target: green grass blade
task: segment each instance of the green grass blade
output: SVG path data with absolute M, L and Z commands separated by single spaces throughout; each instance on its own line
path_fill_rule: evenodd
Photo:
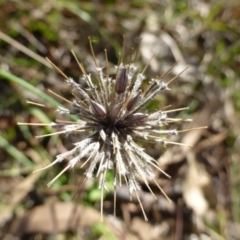
M 23 154 L 16 148 L 12 145 L 4 138 L 0 135 L 0 147 L 1 147 L 9 153 L 12 157 L 20 162 L 25 166 L 32 167 L 34 166 L 34 163 Z
M 28 83 L 24 80 L 14 75 L 9 72 L 5 71 L 1 69 L 0 70 L 0 77 L 2 77 L 7 80 L 15 83 L 19 85 L 29 91 L 30 91 L 53 106 L 55 106 L 56 107 L 61 105 L 61 104 L 51 97 L 46 94 L 35 87 Z

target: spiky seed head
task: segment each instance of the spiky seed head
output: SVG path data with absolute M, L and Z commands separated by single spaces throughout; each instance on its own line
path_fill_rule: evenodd
M 97 84 L 92 80 L 92 76 L 88 74 L 81 63 L 79 63 L 74 53 L 73 53 L 83 73 L 82 78 L 87 84 L 86 88 L 61 72 L 52 62 L 52 64 L 65 78 L 75 97 L 70 103 L 69 108 L 58 107 L 56 110 L 59 115 L 75 115 L 80 119 L 74 123 L 65 121 L 51 123 L 52 127 L 60 129 L 59 133 L 74 134 L 84 132 L 88 133 L 88 137 L 83 139 L 79 136 L 79 141 L 75 143 L 72 149 L 64 153 L 58 155 L 53 163 L 43 169 L 50 167 L 59 162 L 61 162 L 65 159 L 71 157 L 65 169 L 61 172 L 48 184 L 49 186 L 62 174 L 66 171 L 75 167 L 77 163 L 81 163 L 81 167 L 88 165 L 85 174 L 87 178 L 92 178 L 94 170 L 97 171 L 96 175 L 99 179 L 99 187 L 102 193 L 101 202 L 101 214 L 103 210 L 103 192 L 106 188 L 106 173 L 109 169 L 113 169 L 114 203 L 114 214 L 116 207 L 116 190 L 124 180 L 129 189 L 130 199 L 133 192 L 136 194 L 138 200 L 145 218 L 147 220 L 145 213 L 138 195 L 140 189 L 139 180 L 143 181 L 151 193 L 153 193 L 149 185 L 153 180 L 164 194 L 161 188 L 157 183 L 152 169 L 155 168 L 169 177 L 167 174 L 160 169 L 156 161 L 143 150 L 135 141 L 140 140 L 151 142 L 160 142 L 163 144 L 172 143 L 167 140 L 168 135 L 178 134 L 178 130 L 165 130 L 164 127 L 169 121 L 166 111 L 157 109 L 155 112 L 151 113 L 142 112 L 147 104 L 157 95 L 165 90 L 169 89 L 168 84 L 157 78 L 151 79 L 146 90 L 141 89 L 143 80 L 147 79 L 144 75 L 144 71 L 139 71 L 134 62 L 125 63 L 121 62 L 116 68 L 116 73 L 115 78 L 111 78 L 108 74 L 108 63 L 106 59 L 107 72 L 104 72 L 98 65 L 90 42 L 96 72 Z

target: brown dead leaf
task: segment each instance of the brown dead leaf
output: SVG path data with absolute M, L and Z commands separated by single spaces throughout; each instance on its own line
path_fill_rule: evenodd
M 92 225 L 100 222 L 100 212 L 91 208 L 87 208 L 81 205 L 76 205 L 70 202 L 59 202 L 49 205 L 43 205 L 39 206 L 16 217 L 12 224 L 10 228 L 10 232 L 15 235 L 20 235 L 28 233 L 36 233 L 49 234 L 54 233 L 65 232 L 69 231 L 76 232 L 87 227 L 91 227 Z M 105 217 L 103 221 L 107 226 L 113 235 L 118 239 L 133 239 L 130 235 L 125 232 L 125 228 L 123 224 L 113 217 L 109 216 L 110 217 Z
M 185 180 L 184 179 L 183 186 L 183 196 L 187 205 L 195 212 L 197 216 L 202 217 L 205 215 L 209 208 L 209 204 L 205 194 L 204 192 L 207 188 L 211 188 L 212 189 L 207 192 L 211 192 L 213 196 L 215 194 L 214 193 L 211 182 L 211 179 L 202 165 L 198 163 L 193 152 L 187 154 L 188 169 Z

